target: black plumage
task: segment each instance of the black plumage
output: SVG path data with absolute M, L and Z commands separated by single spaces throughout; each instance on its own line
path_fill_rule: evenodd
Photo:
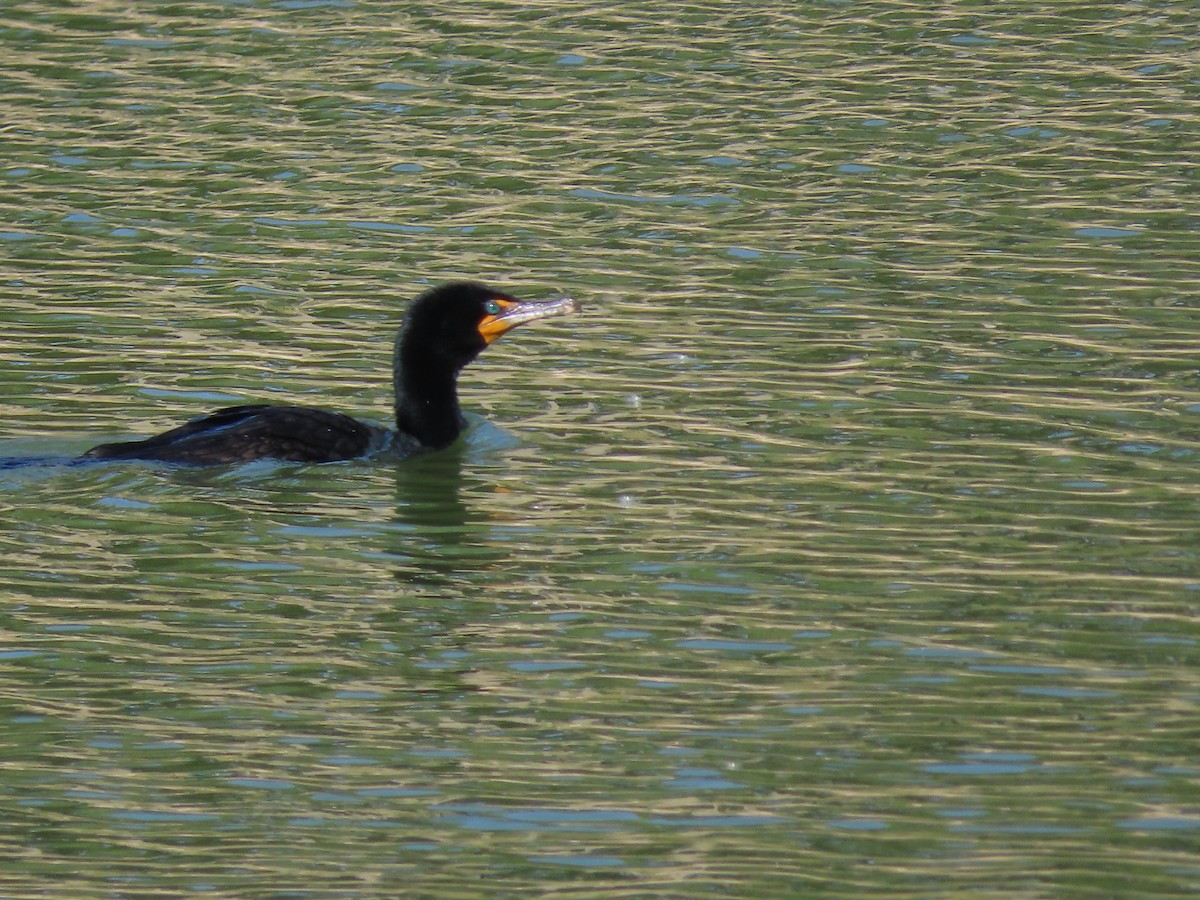
M 400 456 L 439 449 L 452 443 L 466 427 L 457 396 L 457 376 L 489 343 L 521 323 L 577 311 L 579 305 L 569 297 L 545 302 L 522 302 L 505 293 L 474 282 L 456 282 L 428 290 L 413 301 L 397 333 L 393 362 L 396 426 L 395 431 L 361 422 L 344 414 L 303 406 L 250 405 L 225 408 L 145 440 L 102 444 L 87 451 L 80 460 L 149 460 L 200 465 L 238 463 L 265 458 L 303 462 L 323 462 L 350 459 L 385 450 Z
M 359 457 L 386 446 L 389 431 L 359 421 L 346 415 L 312 407 L 265 405 L 245 405 L 221 409 L 148 439 L 104 444 L 88 450 L 82 457 L 90 459 L 130 460 L 136 459 L 195 464 L 235 463 L 267 458 L 303 462 L 320 462 Z

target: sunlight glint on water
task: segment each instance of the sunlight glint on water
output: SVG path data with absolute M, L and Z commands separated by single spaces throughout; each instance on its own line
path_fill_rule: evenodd
M 433 281 L 476 276 L 530 297 L 579 296 L 585 314 L 505 337 L 462 377 L 473 430 L 455 450 L 406 463 L 184 470 L 138 465 L 0 471 L 0 604 L 6 891 L 15 894 L 209 893 L 296 896 L 626 894 L 668 896 L 1173 894 L 1195 886 L 1199 796 L 1191 726 L 1197 706 L 1197 235 L 1186 59 L 1197 50 L 1193 16 L 1128 4 L 1064 10 L 1021 3 L 946 12 L 916 3 L 610 6 L 570 3 L 409 8 L 300 3 L 242 7 L 20 5 L 0 25 L 4 163 L 0 167 L 0 455 L 73 455 L 100 441 L 150 433 L 225 404 L 301 401 L 385 421 L 391 336 L 407 300 Z

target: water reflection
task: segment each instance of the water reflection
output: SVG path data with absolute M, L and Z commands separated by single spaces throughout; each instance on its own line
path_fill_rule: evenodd
M 471 276 L 539 291 L 563 283 L 611 300 L 563 337 L 531 332 L 472 369 L 463 404 L 521 430 L 522 447 L 494 444 L 481 423 L 451 452 L 407 461 L 183 471 L 136 466 L 4 471 L 0 493 L 0 719 L 11 820 L 4 870 L 13 894 L 478 895 L 796 896 L 803 893 L 1173 895 L 1194 889 L 1199 774 L 1194 757 L 1200 639 L 1194 286 L 1200 281 L 1186 97 L 1196 16 L 1182 4 L 973 4 L 968 15 L 927 4 L 600 5 L 589 3 L 381 6 L 341 3 L 52 5 L 32 0 L 4 11 L 6 166 L 0 166 L 0 437 L 13 452 L 61 454 L 139 422 L 170 424 L 213 408 L 209 398 L 292 399 L 377 418 L 389 408 L 387 325 L 424 282 Z
M 396 580 L 419 590 L 424 589 L 434 593 L 459 592 L 462 587 L 461 575 L 464 565 L 475 567 L 481 564 L 480 549 L 487 546 L 486 536 L 487 524 L 477 511 L 473 516 L 463 498 L 464 482 L 465 442 L 461 441 L 441 453 L 420 456 L 401 461 L 394 466 L 395 508 L 395 528 L 388 532 L 388 552 L 405 563 L 394 571 Z

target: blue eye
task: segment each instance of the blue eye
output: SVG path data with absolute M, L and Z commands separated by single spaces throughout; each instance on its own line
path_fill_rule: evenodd
M 486 313 L 490 315 L 497 315 L 502 311 L 502 307 L 500 303 L 493 299 L 485 302 L 484 307 Z

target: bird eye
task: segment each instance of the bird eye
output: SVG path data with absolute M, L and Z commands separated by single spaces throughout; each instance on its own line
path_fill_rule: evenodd
M 501 304 L 496 300 L 492 299 L 485 302 L 484 307 L 486 313 L 490 315 L 496 315 L 500 313 L 502 309 Z

